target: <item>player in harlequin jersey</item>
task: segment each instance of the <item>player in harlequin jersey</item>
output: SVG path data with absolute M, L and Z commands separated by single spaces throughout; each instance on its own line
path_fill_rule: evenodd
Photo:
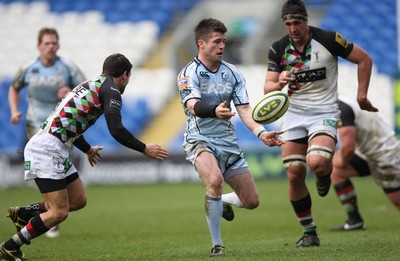
M 265 81 L 264 88 L 265 93 L 281 90 L 288 84 L 288 93 L 291 99 L 291 103 L 286 113 L 282 118 L 283 138 L 286 142 L 282 147 L 282 159 L 288 175 L 289 197 L 294 211 L 303 230 L 303 237 L 295 244 L 300 247 L 319 246 L 320 242 L 316 230 L 311 211 L 311 198 L 305 182 L 307 165 L 316 176 L 318 194 L 323 197 L 328 194 L 331 182 L 330 177 L 332 170 L 332 159 L 336 145 L 337 127 L 340 112 L 338 108 L 337 80 L 338 74 L 338 56 L 358 65 L 358 88 L 357 101 L 362 110 L 377 111 L 367 97 L 372 65 L 372 60 L 368 53 L 355 44 L 350 42 L 337 32 L 327 31 L 308 25 L 306 8 L 301 0 L 287 0 L 283 6 L 281 15 L 288 34 L 273 44 L 269 51 L 268 58 L 268 70 Z
M 37 47 L 39 53 L 39 57 L 21 66 L 14 78 L 9 89 L 9 104 L 11 115 L 11 124 L 18 124 L 22 118 L 22 114 L 18 109 L 20 98 L 20 91 L 25 88 L 28 90 L 28 105 L 25 130 L 27 141 L 39 130 L 42 123 L 54 109 L 63 96 L 78 84 L 85 80 L 84 76 L 76 65 L 72 62 L 64 58 L 56 55 L 60 47 L 59 42 L 59 36 L 56 29 L 44 27 L 38 32 Z M 49 237 L 56 237 L 60 234 L 58 226 L 54 226 L 45 234 Z
M 65 96 L 53 112 L 42 125 L 40 131 L 31 138 L 24 149 L 25 165 L 25 180 L 34 179 L 48 207 L 47 212 L 44 205 L 36 203 L 24 208 L 18 207 L 12 208 L 10 215 L 19 231 L 7 241 L 0 245 L 0 259 L 14 260 L 28 260 L 21 252 L 20 247 L 25 244 L 29 244 L 31 240 L 45 233 L 49 228 L 62 222 L 67 218 L 69 212 L 78 210 L 86 206 L 86 197 L 83 185 L 76 169 L 69 159 L 69 149 L 73 145 L 86 154 L 92 167 L 103 157 L 100 153 L 102 146 L 91 146 L 84 138 L 83 133 L 94 124 L 99 117 L 104 114 L 110 134 L 122 145 L 142 153 L 146 156 L 153 159 L 162 160 L 168 156 L 168 151 L 156 144 L 144 144 L 133 136 L 122 124 L 121 111 L 122 104 L 121 95 L 129 81 L 132 65 L 126 57 L 121 54 L 113 54 L 106 58 L 103 65 L 103 74 L 96 79 L 81 83 Z
M 282 140 L 276 136 L 282 133 L 277 131 L 267 132 L 262 125 L 255 122 L 252 118 L 245 78 L 235 66 L 222 60 L 225 44 L 225 34 L 227 29 L 221 21 L 211 18 L 201 20 L 195 28 L 195 39 L 198 49 L 198 55 L 182 69 L 178 76 L 178 86 L 187 123 L 183 145 L 186 155 L 186 159 L 192 163 L 204 183 L 206 190 L 205 200 L 206 216 L 212 241 L 211 257 L 225 255 L 225 248 L 220 234 L 221 224 L 221 216 L 231 222 L 234 216 L 231 205 L 251 209 L 258 207 L 258 195 L 254 180 L 242 151 L 238 145 L 234 127 L 230 119 L 236 114 L 231 111 L 231 104 L 234 105 L 242 121 L 263 143 L 269 146 L 281 146 Z M 235 191 L 230 193 L 222 194 L 224 181 Z
M 347 98 L 340 97 L 339 108 L 341 112 L 341 121 L 339 125 L 339 133 L 340 145 L 338 150 L 334 153 L 333 164 L 332 181 L 336 194 L 344 209 L 347 215 L 347 219 L 345 223 L 331 229 L 335 231 L 349 231 L 363 229 L 366 227 L 358 206 L 356 190 L 351 180 L 352 177 L 362 177 L 371 175 L 377 184 L 382 187 L 385 194 L 395 207 L 400 211 L 400 141 L 397 139 L 393 130 L 383 119 L 376 114 L 361 110 L 354 102 Z

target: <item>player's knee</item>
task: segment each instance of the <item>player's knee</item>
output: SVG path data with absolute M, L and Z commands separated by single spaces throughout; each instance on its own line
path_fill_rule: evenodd
M 53 219 L 53 223 L 56 224 L 58 224 L 62 222 L 66 219 L 67 219 L 69 213 L 68 209 L 62 209 L 56 211 L 52 211 L 51 214 L 51 218 Z
M 213 175 L 211 178 L 210 176 L 206 182 L 206 184 L 207 190 L 209 195 L 220 195 L 222 194 L 223 186 L 224 181 L 222 175 Z
M 328 174 L 332 169 L 332 163 L 330 159 L 322 157 L 311 157 L 307 159 L 307 160 L 310 170 L 318 176 L 322 176 Z
M 86 195 L 82 194 L 81 196 L 77 197 L 75 197 L 72 201 L 71 199 L 69 203 L 70 207 L 70 211 L 75 211 L 81 209 L 85 207 L 87 203 L 87 200 Z
M 325 175 L 329 173 L 331 171 L 332 167 L 332 160 L 334 152 L 334 150 L 333 150 L 328 147 L 312 145 L 308 150 L 307 153 L 307 163 L 311 171 L 317 175 L 318 176 Z
M 252 196 L 243 200 L 242 203 L 244 208 L 251 210 L 252 209 L 256 209 L 259 205 L 259 198 L 258 194 L 256 194 Z

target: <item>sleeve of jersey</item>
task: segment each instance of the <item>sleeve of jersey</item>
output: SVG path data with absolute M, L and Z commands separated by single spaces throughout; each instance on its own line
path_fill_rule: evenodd
M 179 90 L 179 93 L 181 97 L 182 102 L 185 106 L 187 101 L 194 98 L 201 99 L 201 94 L 199 90 L 199 85 L 196 74 L 194 73 L 189 73 L 185 74 L 181 73 L 178 77 L 177 82 Z
M 281 57 L 279 57 L 279 42 L 275 42 L 270 48 L 268 54 L 268 66 L 267 70 L 270 71 L 277 72 L 281 72 L 282 70 L 280 64 Z
M 122 121 L 121 112 L 122 102 L 121 95 L 116 91 L 111 89 L 110 87 L 102 86 L 99 98 L 103 105 L 103 109 L 105 117 L 109 131 L 113 138 L 123 145 L 134 150 L 138 151 L 142 153 L 145 151 L 146 145 L 139 140 L 135 138 L 133 134 L 123 126 Z
M 343 58 L 346 58 L 351 52 L 353 50 L 354 44 L 346 39 L 344 36 L 337 32 L 329 32 L 327 33 L 331 35 L 325 39 L 332 39 L 331 42 L 331 50 L 329 51 L 335 55 L 337 55 Z
M 28 68 L 24 65 L 18 69 L 18 70 L 15 76 L 12 81 L 11 85 L 18 91 L 19 91 L 24 87 L 27 85 L 24 85 L 24 76 L 27 69 Z
M 246 81 L 242 73 L 235 67 L 234 66 L 232 72 L 233 72 L 236 83 L 234 87 L 234 91 L 232 95 L 232 99 L 235 106 L 245 105 L 249 104 L 249 97 L 247 92 Z
M 73 145 L 79 149 L 81 151 L 85 153 L 86 153 L 90 150 L 91 146 L 90 145 L 85 139 L 82 134 L 80 137 L 73 142 Z

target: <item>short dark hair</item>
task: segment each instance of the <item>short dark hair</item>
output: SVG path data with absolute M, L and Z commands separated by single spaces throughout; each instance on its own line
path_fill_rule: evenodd
M 119 53 L 118 53 L 110 55 L 106 58 L 103 64 L 103 72 L 101 73 L 109 75 L 113 77 L 117 77 L 121 76 L 124 72 L 130 73 L 132 68 L 132 64 L 130 62 L 125 56 Z
M 57 41 L 59 40 L 59 36 L 57 30 L 53 28 L 43 27 L 45 28 L 43 28 L 39 31 L 37 41 L 38 39 L 38 44 L 41 44 L 43 39 L 43 36 L 46 35 L 55 35 L 57 39 Z
M 207 18 L 200 21 L 194 30 L 195 34 L 195 40 L 196 44 L 199 39 L 209 40 L 207 38 L 208 34 L 212 33 L 213 32 L 218 32 L 224 34 L 228 31 L 225 25 L 220 21 L 216 19 L 211 18 Z
M 285 20 L 285 16 L 290 15 L 292 15 L 292 17 L 288 17 L 287 19 L 295 18 L 305 20 L 307 20 L 308 16 L 306 8 L 303 1 L 301 0 L 287 0 L 283 6 L 281 12 L 281 18 Z

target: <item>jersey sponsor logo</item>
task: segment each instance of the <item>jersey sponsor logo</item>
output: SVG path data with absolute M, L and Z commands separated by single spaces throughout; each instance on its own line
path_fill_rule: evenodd
M 336 37 L 335 38 L 336 42 L 343 46 L 345 48 L 347 48 L 349 44 L 349 41 L 344 37 L 340 34 L 338 33 L 336 33 Z
M 35 76 L 31 76 L 28 81 L 30 85 L 30 86 L 34 87 L 39 86 L 56 86 L 56 87 L 65 85 L 64 77 L 62 75 L 58 76 L 52 75 L 33 75 Z
M 187 76 L 183 77 L 179 79 L 178 80 L 178 85 L 179 89 L 184 89 L 188 87 L 189 77 L 190 76 Z
M 187 89 L 181 89 L 179 92 L 182 100 L 186 97 L 191 93 L 191 90 L 186 88 Z
M 122 106 L 121 102 L 117 100 L 113 99 L 111 99 L 110 102 L 110 107 L 114 107 L 120 110 Z
M 336 120 L 327 119 L 323 120 L 323 125 L 326 126 L 330 126 L 336 129 L 337 129 L 338 125 L 338 121 Z
M 204 89 L 202 85 L 201 91 L 202 93 L 213 94 L 220 94 L 229 93 L 233 92 L 233 87 L 231 83 L 227 82 L 228 83 L 214 83 L 208 84 L 206 87 L 204 84 Z
M 88 89 L 87 89 L 84 87 L 80 85 L 76 87 L 71 91 L 77 96 L 80 98 L 81 98 L 87 95 L 88 93 Z
M 296 78 L 296 81 L 299 83 L 311 82 L 321 80 L 326 78 L 326 68 L 324 67 L 322 68 L 315 69 L 309 70 L 301 71 L 294 73 Z
M 202 71 L 199 73 L 201 77 L 208 78 L 210 78 L 209 73 L 204 71 Z

